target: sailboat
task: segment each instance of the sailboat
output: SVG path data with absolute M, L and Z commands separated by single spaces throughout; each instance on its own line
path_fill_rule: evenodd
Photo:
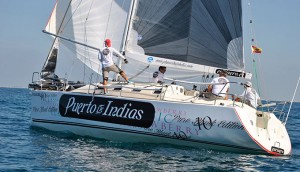
M 226 70 L 229 76 L 245 79 L 250 79 L 252 74 L 245 71 L 243 52 L 242 0 L 107 0 L 103 1 L 85 0 L 58 0 L 43 32 L 53 37 L 53 43 L 41 72 L 35 72 L 32 78 L 39 77 L 28 85 L 32 90 L 32 107 L 31 118 L 32 126 L 42 127 L 50 130 L 123 142 L 142 142 L 175 144 L 229 152 L 279 155 L 290 155 L 292 151 L 290 139 L 284 122 L 278 119 L 274 113 L 266 111 L 260 111 L 244 103 L 231 100 L 209 99 L 204 96 L 205 89 L 213 77 L 221 70 Z M 106 38 L 111 39 L 114 48 L 124 54 L 129 63 L 124 65 L 119 59 L 115 62 L 120 68 L 124 69 L 133 83 L 124 82 L 118 75 L 110 75 L 110 80 L 108 85 L 101 84 L 101 76 L 102 72 L 101 63 L 98 57 L 103 47 L 103 43 Z M 85 66 L 80 68 L 88 80 L 75 82 L 69 81 L 69 76 L 61 79 L 57 74 L 57 64 L 64 55 L 72 59 L 77 59 Z M 166 83 L 152 83 L 152 74 L 160 66 L 167 66 Z M 240 82 L 230 82 L 231 85 L 235 84 L 242 87 Z M 108 94 L 102 94 L 104 87 L 108 89 Z M 71 60 L 67 67 L 72 65 Z M 88 69 L 92 74 L 88 75 Z

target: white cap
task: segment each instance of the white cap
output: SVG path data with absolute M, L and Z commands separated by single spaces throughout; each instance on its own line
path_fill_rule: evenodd
M 249 87 L 252 87 L 252 83 L 250 81 L 246 81 L 245 85 Z

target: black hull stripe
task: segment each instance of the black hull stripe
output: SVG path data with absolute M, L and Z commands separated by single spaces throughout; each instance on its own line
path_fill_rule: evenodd
M 59 124 L 77 126 L 91 128 L 93 128 L 107 130 L 122 132 L 130 133 L 135 134 L 139 134 L 153 136 L 171 139 L 177 140 L 181 140 L 185 141 L 198 143 L 212 145 L 221 146 L 231 148 L 240 149 L 248 151 L 256 152 L 262 154 L 269 154 L 263 150 L 259 149 L 255 149 L 246 147 L 225 144 L 212 142 L 206 141 L 197 140 L 191 139 L 180 139 L 172 137 L 160 135 L 155 133 L 151 133 L 147 132 L 139 131 L 124 129 L 117 128 L 107 127 L 96 125 L 92 125 L 79 123 L 71 122 L 60 121 L 50 120 L 38 119 L 32 118 L 32 121 L 35 122 L 44 123 Z

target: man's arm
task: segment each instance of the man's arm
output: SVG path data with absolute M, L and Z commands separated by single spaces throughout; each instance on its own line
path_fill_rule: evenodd
M 101 63 L 102 61 L 102 52 L 103 51 L 99 50 L 98 58 Z
M 229 87 L 226 92 L 225 99 L 225 100 L 229 100 L 228 99 Z
M 212 92 L 212 85 L 208 85 L 208 89 L 207 90 L 208 92 Z
M 126 59 L 120 52 L 115 49 L 111 47 L 112 52 L 113 50 L 113 55 L 114 55 L 123 59 L 124 61 Z
M 153 74 L 153 82 L 156 83 L 158 82 L 158 73 L 159 75 L 158 71 L 155 71 Z
M 207 90 L 208 92 L 212 92 L 213 87 L 212 83 L 213 84 L 216 83 L 216 78 L 214 78 L 211 82 L 212 84 L 209 84 Z

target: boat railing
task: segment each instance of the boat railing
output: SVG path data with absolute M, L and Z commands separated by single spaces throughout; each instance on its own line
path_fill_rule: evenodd
M 243 83 L 239 82 L 228 82 L 224 84 L 220 83 L 214 84 L 210 83 L 208 84 L 215 85 L 224 85 L 219 93 L 215 95 L 214 104 L 215 106 L 217 102 L 217 97 L 221 97 L 219 96 L 223 97 L 223 96 L 220 95 L 224 95 L 225 98 L 227 96 L 229 97 L 230 96 L 232 97 L 233 105 L 234 107 L 236 104 L 236 98 L 240 97 L 235 94 L 226 93 L 222 93 L 224 89 L 229 84 L 233 84 L 244 85 Z M 245 98 L 246 94 L 244 94 L 244 95 L 241 102 L 242 104 L 241 108 L 242 107 L 244 107 L 245 102 Z M 211 92 L 208 93 L 212 94 Z
M 117 89 L 121 90 L 119 91 L 119 95 L 121 98 L 123 91 L 124 93 L 123 88 L 126 88 L 134 90 L 146 90 L 150 91 L 159 92 L 160 94 L 160 99 L 162 98 L 161 95 L 162 91 L 163 93 L 162 89 L 165 86 L 163 85 L 149 85 L 149 87 L 151 86 L 160 87 L 162 88 L 151 88 L 140 87 L 136 87 L 128 86 L 127 84 L 120 82 L 119 84 L 121 85 L 103 85 L 91 84 L 97 87 L 95 88 L 105 89 L 103 88 L 112 89 Z
M 279 120 L 283 123 L 287 122 L 285 120 L 287 116 L 288 112 L 287 106 L 289 106 L 287 105 L 292 103 L 288 101 L 282 101 L 284 102 L 271 103 L 263 105 L 263 107 L 268 107 L 268 109 L 267 110 L 263 109 L 261 110 L 264 111 L 270 112 L 276 115 Z
M 163 83 L 159 84 L 153 83 L 149 83 L 148 87 L 151 87 L 149 88 L 144 87 L 146 86 L 139 87 L 134 84 L 133 85 L 135 86 L 128 85 L 127 82 L 119 82 L 118 85 L 100 85 L 95 83 L 91 83 L 89 84 L 95 86 L 91 89 L 89 85 L 89 90 L 94 88 L 93 93 L 95 93 L 95 89 L 103 89 L 105 88 L 110 89 L 119 90 L 119 94 L 118 96 L 122 97 L 124 92 L 124 88 L 127 88 L 133 90 L 131 91 L 144 90 L 153 91 L 157 93 L 156 95 L 159 95 L 159 100 L 163 100 L 164 97 L 167 90 L 168 85 L 171 85 L 169 84 Z M 194 82 L 178 80 L 167 78 L 163 79 L 175 82 L 188 84 L 199 85 L 223 85 L 222 89 L 216 96 L 220 96 L 223 94 L 225 94 L 225 96 L 232 96 L 233 106 L 236 106 L 236 102 L 235 97 L 237 97 L 236 94 L 225 93 L 221 93 L 224 88 L 226 88 L 227 84 L 233 84 L 244 85 L 243 83 L 239 82 L 228 82 L 224 84 L 225 83 L 217 83 L 213 84 L 213 83 Z M 212 94 L 209 92 L 200 92 L 199 90 L 199 94 L 195 96 L 195 98 L 202 97 L 206 98 L 205 94 Z M 242 103 L 241 107 L 244 107 L 245 101 L 245 97 L 244 97 L 241 102 Z M 216 105 L 218 100 L 217 97 L 214 100 L 214 105 Z M 165 88 L 167 89 L 162 89 Z
M 140 87 L 135 85 L 133 86 L 127 84 L 127 82 L 121 82 L 117 83 L 120 85 L 101 85 L 93 83 L 92 82 L 92 75 L 89 80 L 89 82 L 88 93 L 92 93 L 95 94 L 95 90 L 98 89 L 104 89 L 104 88 L 117 90 L 118 88 L 119 90 L 119 94 L 118 96 L 122 97 L 124 92 L 123 89 L 125 88 L 130 89 L 134 91 L 140 90 L 144 90 L 153 91 L 153 94 L 158 95 L 159 95 L 159 100 L 163 100 L 163 99 L 165 95 L 169 84 L 164 83 L 160 84 L 153 83 L 149 83 L 148 88 L 144 86 Z M 219 93 L 218 93 L 214 99 L 214 105 L 218 104 L 217 103 L 217 96 L 221 97 L 221 95 L 225 94 L 225 96 L 232 96 L 233 106 L 237 105 L 236 104 L 235 97 L 238 97 L 234 94 L 226 93 L 222 93 L 223 89 L 226 88 L 227 84 L 234 84 L 243 85 L 243 83 L 237 82 L 228 82 L 224 84 L 222 83 L 214 83 L 194 82 L 178 80 L 167 78 L 164 79 L 167 80 L 180 83 L 198 85 L 223 85 L 223 87 Z M 42 90 L 47 88 L 43 88 L 43 80 L 41 77 L 39 72 L 34 72 L 32 78 L 32 83 L 37 85 L 41 88 L 37 88 Z M 66 79 L 61 78 L 57 78 L 55 79 L 59 79 L 61 84 L 65 84 L 59 86 L 53 83 L 52 82 L 51 86 L 56 88 L 51 90 L 55 90 L 68 91 L 66 87 L 67 83 L 68 83 Z M 211 94 L 212 93 L 208 92 L 197 90 L 199 93 L 198 95 L 194 95 L 195 98 L 201 97 L 206 98 L 206 94 Z M 245 101 L 245 96 L 241 102 L 243 108 Z M 39 76 L 38 80 L 34 80 L 34 79 L 37 74 Z M 91 87 L 92 84 L 95 87 Z
M 33 72 L 32 77 L 32 83 L 37 83 L 41 78 L 40 77 L 40 73 L 38 72 Z M 36 75 L 38 75 L 38 80 L 34 80 Z
M 32 82 L 27 86 L 31 89 L 36 90 L 50 90 L 63 91 L 67 91 L 67 90 L 68 85 L 77 86 L 75 85 L 79 83 L 72 83 L 74 84 L 68 83 L 72 81 L 69 81 L 65 78 L 60 78 L 55 75 L 57 77 L 42 77 L 40 72 L 33 72 L 32 77 Z M 82 83 L 81 84 L 82 86 Z

